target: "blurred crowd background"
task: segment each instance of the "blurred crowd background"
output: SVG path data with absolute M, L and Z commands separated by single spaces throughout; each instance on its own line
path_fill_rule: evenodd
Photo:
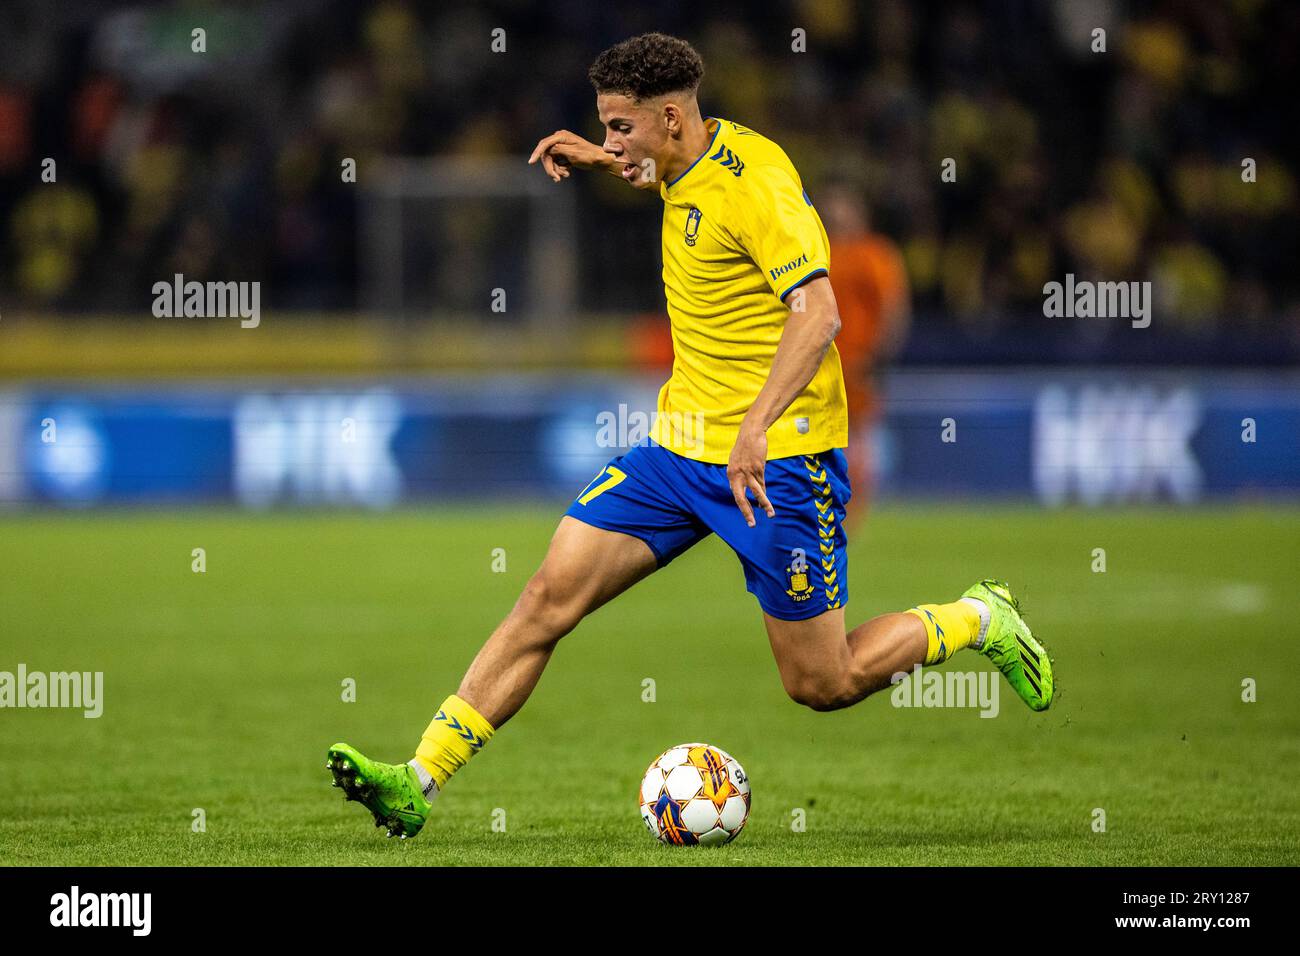
M 355 313 L 363 307 L 358 188 L 339 178 L 342 157 L 356 158 L 360 176 L 381 156 L 525 159 L 538 138 L 560 127 L 601 138 L 586 67 L 604 47 L 641 31 L 662 30 L 691 40 L 706 60 L 701 108 L 763 132 L 785 146 L 822 213 L 897 250 L 910 303 L 911 331 L 900 360 L 1069 359 L 1085 347 L 1090 360 L 1123 360 L 1133 347 L 1123 323 L 1043 317 L 1043 284 L 1066 277 L 1153 282 L 1162 356 L 1200 361 L 1288 362 L 1300 354 L 1300 300 L 1295 100 L 1300 3 L 1271 0 L 991 0 L 981 3 L 820 0 L 723 5 L 671 0 L 635 6 L 569 0 L 464 4 L 339 0 L 138 4 L 5 0 L 0 14 L 0 308 L 75 317 L 148 313 L 152 283 L 181 271 L 188 279 L 261 280 L 265 309 Z M 582 311 L 635 317 L 660 310 L 658 202 L 603 176 L 572 179 L 580 226 L 572 254 Z M 191 52 L 191 29 L 206 29 L 207 53 Z M 57 162 L 57 183 L 41 182 L 42 159 Z M 791 52 L 794 28 L 806 30 L 807 53 Z M 506 52 L 491 51 L 493 29 L 505 29 Z M 956 182 L 941 181 L 943 159 L 955 159 Z M 1245 158 L 1255 160 L 1255 182 L 1242 182 Z M 1094 52 L 1097 28 L 1105 31 L 1105 52 Z

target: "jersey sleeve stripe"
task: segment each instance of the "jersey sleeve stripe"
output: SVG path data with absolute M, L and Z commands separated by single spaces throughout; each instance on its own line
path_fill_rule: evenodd
M 819 275 L 828 275 L 828 270 L 822 266 L 812 270 L 780 293 L 779 297 L 783 300 L 790 292 Z

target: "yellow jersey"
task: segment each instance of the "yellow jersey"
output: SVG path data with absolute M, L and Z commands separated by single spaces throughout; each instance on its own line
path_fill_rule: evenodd
M 732 121 L 707 117 L 712 140 L 705 152 L 677 178 L 659 184 L 664 206 L 662 230 L 663 277 L 674 350 L 673 374 L 660 391 L 651 438 L 682 456 L 709 463 L 727 463 L 743 419 L 767 379 L 789 312 L 784 297 L 812 277 L 830 273 L 829 238 L 790 158 L 776 143 Z M 833 342 L 813 378 L 768 431 L 768 459 L 816 453 L 847 446 L 847 403 L 839 356 Z

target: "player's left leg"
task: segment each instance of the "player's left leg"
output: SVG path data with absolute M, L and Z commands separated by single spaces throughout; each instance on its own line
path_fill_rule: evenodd
M 819 711 L 834 710 L 856 703 L 875 691 L 888 687 L 894 674 L 911 672 L 915 664 L 924 662 L 927 646 L 926 630 L 918 618 L 908 613 L 892 613 L 873 618 L 846 634 L 844 609 L 839 607 L 804 620 L 782 620 L 764 611 L 764 618 L 770 642 L 784 688 L 793 701 Z
M 845 506 L 850 496 L 847 459 L 841 450 L 827 452 L 768 461 L 765 480 L 767 495 L 775 510 L 774 518 L 759 517 L 756 527 L 748 528 L 732 503 L 724 498 L 731 493 L 723 475 L 709 475 L 710 501 L 701 508 L 713 529 L 736 551 L 744 566 L 748 589 L 755 594 L 762 608 L 784 686 L 794 699 L 822 711 L 848 706 L 889 685 L 896 674 L 910 672 L 915 665 L 938 665 L 963 648 L 973 646 L 994 661 L 1012 686 L 1031 709 L 1045 710 L 1055 694 L 1051 659 L 1020 616 L 1018 603 L 1004 584 L 987 580 L 967 590 L 960 599 L 943 604 L 923 604 L 898 613 L 884 614 L 847 631 L 843 609 L 848 597 Z
M 846 633 L 844 609 L 840 606 L 808 619 L 784 620 L 764 611 L 764 620 L 783 685 L 793 700 L 816 710 L 832 710 L 850 706 L 876 691 L 889 687 L 900 674 L 910 673 L 916 665 L 940 664 L 965 647 L 974 647 L 994 661 L 1013 688 L 1032 710 L 1043 711 L 1052 703 L 1055 687 L 1052 660 L 1019 615 L 1018 604 L 1004 583 L 989 580 L 970 587 L 959 601 L 941 605 L 930 604 L 875 617 Z
M 814 617 L 798 620 L 784 620 L 766 612 L 763 617 L 785 690 L 795 701 L 816 710 L 832 710 L 850 706 L 874 692 L 888 687 L 902 674 L 910 674 L 915 666 L 941 663 L 957 651 L 971 645 L 981 646 L 990 612 L 983 600 L 964 599 L 944 605 L 922 605 L 916 608 L 877 616 L 846 632 L 844 608 L 839 606 Z

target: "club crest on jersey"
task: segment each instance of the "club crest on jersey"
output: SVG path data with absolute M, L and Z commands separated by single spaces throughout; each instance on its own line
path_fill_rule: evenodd
M 685 227 L 684 237 L 686 245 L 691 247 L 695 246 L 701 221 L 702 221 L 702 214 L 698 208 L 693 207 L 689 210 Z
M 789 566 L 785 569 L 789 579 L 789 587 L 786 594 L 797 602 L 801 602 L 808 599 L 813 594 L 813 588 L 808 575 L 808 564 L 805 551 L 801 548 L 794 548 L 792 552 L 792 560 Z

